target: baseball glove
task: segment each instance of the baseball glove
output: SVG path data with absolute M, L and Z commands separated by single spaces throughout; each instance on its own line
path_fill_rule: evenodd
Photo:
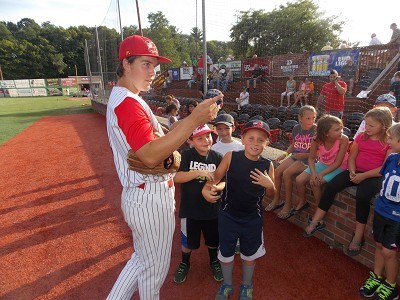
M 162 174 L 175 173 L 179 168 L 181 160 L 181 156 L 179 152 L 175 151 L 166 159 L 154 168 L 150 168 L 143 163 L 136 155 L 134 151 L 130 150 L 129 149 L 127 161 L 128 163 L 129 169 L 143 174 L 147 174 L 158 175 Z

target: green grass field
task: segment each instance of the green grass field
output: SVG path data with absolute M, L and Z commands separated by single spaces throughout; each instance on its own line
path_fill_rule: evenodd
M 47 116 L 55 116 L 71 114 L 94 112 L 92 111 L 89 98 L 71 98 L 64 96 L 56 96 L 52 97 L 38 97 L 16 98 L 0 98 L 0 145 L 24 130 L 26 128 L 42 117 Z

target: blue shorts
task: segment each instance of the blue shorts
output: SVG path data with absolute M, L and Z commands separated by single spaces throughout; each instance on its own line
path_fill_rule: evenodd
M 265 251 L 263 236 L 263 221 L 262 216 L 254 215 L 244 218 L 239 218 L 232 215 L 228 212 L 221 210 L 218 217 L 218 226 L 220 247 L 219 249 L 218 258 L 221 262 L 230 263 L 234 258 L 237 241 L 239 238 L 240 246 L 241 258 L 247 261 L 251 261 L 264 255 Z
M 344 170 L 339 167 L 333 171 L 323 176 L 323 178 L 326 183 L 330 181 L 337 175 L 343 172 Z M 315 165 L 315 171 L 318 173 L 328 168 L 329 166 L 319 162 L 318 161 Z M 309 167 L 304 171 L 307 172 L 309 174 L 311 174 L 310 168 Z

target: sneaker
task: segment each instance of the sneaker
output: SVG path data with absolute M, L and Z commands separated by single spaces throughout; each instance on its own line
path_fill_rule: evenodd
M 188 273 L 190 269 L 190 266 L 182 262 L 181 262 L 178 267 L 174 275 L 173 281 L 176 283 L 183 283 L 186 279 Z
M 223 280 L 223 276 L 220 263 L 219 261 L 216 261 L 210 264 L 210 266 L 211 270 L 213 274 L 214 279 L 218 282 L 222 281 Z
M 378 295 L 378 300 L 396 300 L 399 298 L 397 285 L 394 287 L 393 287 L 388 283 L 385 281 L 380 284 L 376 291 Z
M 220 288 L 216 295 L 215 300 L 224 300 L 228 299 L 229 296 L 233 294 L 233 287 L 232 285 L 228 285 L 224 283 L 223 283 Z
M 253 286 L 252 284 L 248 285 L 243 285 L 243 283 L 240 287 L 240 291 L 239 300 L 249 300 L 253 299 Z
M 381 285 L 382 281 L 382 280 L 378 278 L 378 277 L 374 272 L 370 271 L 370 275 L 368 279 L 366 280 L 364 284 L 360 289 L 359 291 L 362 296 L 367 297 L 372 297 L 375 293 L 379 286 Z

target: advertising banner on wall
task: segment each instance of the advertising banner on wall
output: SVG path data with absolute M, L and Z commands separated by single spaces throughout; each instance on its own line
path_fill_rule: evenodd
M 21 79 L 23 80 L 14 80 L 15 84 L 15 87 L 18 88 L 30 88 L 30 80 L 26 79 Z
M 309 76 L 328 76 L 331 70 L 334 69 L 340 74 L 342 68 L 350 57 L 353 61 L 354 65 L 358 66 L 359 62 L 359 49 L 338 49 L 338 50 L 326 52 L 316 53 L 311 53 L 309 57 Z
M 8 93 L 9 97 L 18 97 L 18 94 L 17 89 L 6 89 L 4 90 L 7 96 Z
M 35 96 L 47 96 L 47 92 L 46 88 L 32 88 L 32 95 Z
M 187 80 L 191 79 L 191 75 L 193 72 L 193 67 L 191 66 L 187 66 L 189 67 L 181 67 L 180 70 L 180 79 L 183 80 Z
M 14 80 L 2 80 L 4 81 L 0 81 L 0 87 L 5 88 L 15 88 L 15 85 Z
M 32 89 L 30 88 L 19 88 L 18 90 L 17 88 L 18 96 L 21 97 L 29 97 L 33 96 L 32 91 Z
M 258 58 L 254 58 L 243 60 L 242 65 L 242 77 L 251 77 L 252 72 L 254 69 L 254 65 L 257 64 L 264 71 L 264 75 L 267 76 L 270 74 L 270 65 L 271 61 L 270 57 L 260 57 Z
M 75 86 L 77 85 L 77 81 L 76 78 L 61 78 L 61 84 L 63 87 L 70 86 Z
M 308 76 L 308 65 L 309 53 L 302 53 L 300 54 L 292 54 L 278 55 L 273 57 L 272 62 L 272 76 L 276 77 L 293 75 L 296 76 Z
M 33 87 L 45 87 L 46 85 L 45 80 L 43 79 L 29 79 L 30 83 L 30 86 Z
M 47 86 L 50 87 L 56 87 L 60 86 L 60 82 L 59 78 L 50 78 L 46 79 Z
M 179 68 L 173 68 L 171 69 L 172 73 L 172 80 L 179 80 Z

